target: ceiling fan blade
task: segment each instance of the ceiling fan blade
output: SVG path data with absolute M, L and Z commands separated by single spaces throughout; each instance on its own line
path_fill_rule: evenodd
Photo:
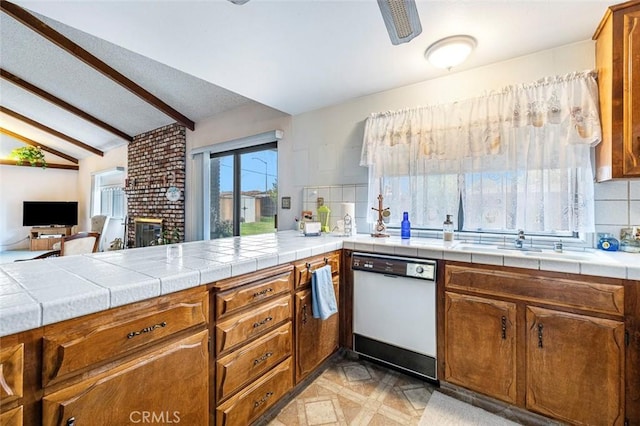
M 408 42 L 420 34 L 422 29 L 417 10 L 415 0 L 377 0 L 379 6 L 392 43 L 395 45 Z

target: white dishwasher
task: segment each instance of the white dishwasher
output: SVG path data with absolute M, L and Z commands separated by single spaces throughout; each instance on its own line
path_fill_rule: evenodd
M 437 380 L 436 303 L 436 261 L 432 260 L 365 253 L 353 253 L 351 264 L 353 275 L 353 351 L 359 354 L 430 379 Z

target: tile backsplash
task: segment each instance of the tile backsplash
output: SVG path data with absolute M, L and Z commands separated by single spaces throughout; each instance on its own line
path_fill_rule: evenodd
M 626 180 L 614 180 L 595 184 L 595 213 L 596 235 L 594 235 L 594 246 L 598 239 L 597 233 L 609 233 L 619 238 L 621 229 L 636 226 L 640 226 L 640 179 L 628 179 Z
M 330 210 L 329 226 L 331 230 L 335 229 L 337 221 L 341 219 L 342 209 L 342 203 L 355 203 L 355 219 L 357 232 L 361 233 L 365 233 L 369 232 L 369 226 L 366 221 L 368 209 L 368 190 L 367 184 L 344 184 L 346 185 L 324 186 L 312 186 L 303 188 L 303 210 L 313 211 L 314 216 L 314 220 L 319 220 L 317 217 L 318 198 L 323 198 L 325 204 Z

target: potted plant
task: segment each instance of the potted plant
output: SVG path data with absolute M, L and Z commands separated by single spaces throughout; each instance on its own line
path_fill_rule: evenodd
M 26 162 L 35 167 L 40 165 L 42 168 L 46 168 L 47 166 L 44 153 L 40 146 L 30 146 L 23 146 L 25 147 L 16 148 L 11 151 L 10 156 L 17 161 L 17 165 L 21 165 Z

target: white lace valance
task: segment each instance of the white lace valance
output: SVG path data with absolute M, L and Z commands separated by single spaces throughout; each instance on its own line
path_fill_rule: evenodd
M 377 176 L 402 175 L 416 173 L 453 173 L 477 171 L 510 170 L 521 168 L 523 162 L 541 168 L 558 168 L 584 166 L 584 152 L 601 140 L 601 132 L 598 111 L 598 94 L 595 73 L 588 71 L 543 79 L 531 84 L 509 86 L 485 96 L 444 105 L 419 107 L 398 111 L 372 114 L 366 121 L 361 159 L 361 165 L 372 167 Z

